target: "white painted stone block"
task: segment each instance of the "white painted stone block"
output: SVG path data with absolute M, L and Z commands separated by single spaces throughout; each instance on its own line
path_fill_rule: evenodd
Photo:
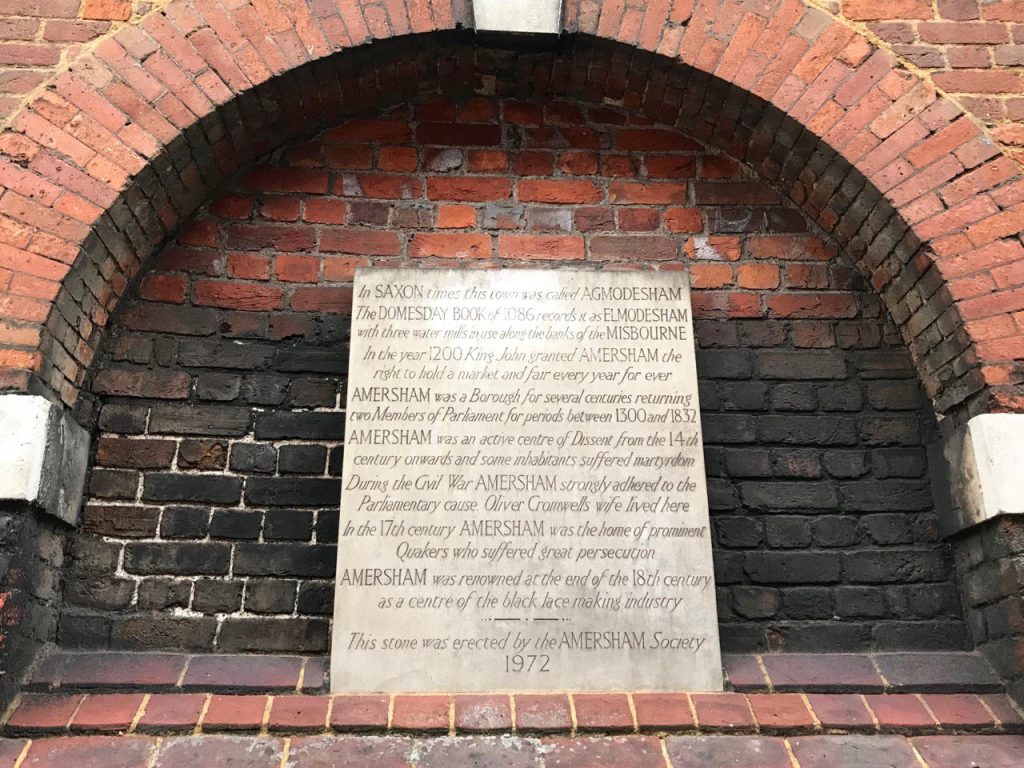
M 475 27 L 479 31 L 544 34 L 559 34 L 561 30 L 562 0 L 473 0 Z
M 0 501 L 20 501 L 34 505 L 72 525 L 78 522 L 88 458 L 89 434 L 67 415 L 61 407 L 39 396 L 14 394 L 0 395 Z
M 948 478 L 954 507 L 943 523 L 944 533 L 951 535 L 998 516 L 1024 514 L 1024 414 L 982 414 L 975 417 L 946 441 L 943 451 L 950 473 Z

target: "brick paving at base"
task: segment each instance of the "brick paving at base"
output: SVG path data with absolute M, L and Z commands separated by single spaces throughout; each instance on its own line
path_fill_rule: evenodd
M 352 768 L 371 765 L 375 768 L 456 768 L 475 766 L 494 768 L 711 768 L 746 764 L 758 768 L 914 768 L 1020 768 L 1024 747 L 1024 736 L 932 736 L 912 738 L 895 735 L 815 735 L 789 738 L 766 736 L 704 735 L 670 736 L 637 735 L 536 737 L 509 735 L 498 736 L 440 737 L 335 735 L 299 737 L 202 735 L 159 739 L 155 737 L 71 736 L 36 739 L 0 739 L 0 768 L 176 768 L 180 766 L 230 765 L 234 768 Z

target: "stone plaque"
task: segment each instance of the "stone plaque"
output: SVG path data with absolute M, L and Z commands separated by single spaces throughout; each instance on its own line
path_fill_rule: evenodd
M 686 273 L 530 270 L 470 271 L 380 269 L 357 271 L 353 312 L 331 671 L 334 692 L 721 690 L 722 680 L 688 283 Z

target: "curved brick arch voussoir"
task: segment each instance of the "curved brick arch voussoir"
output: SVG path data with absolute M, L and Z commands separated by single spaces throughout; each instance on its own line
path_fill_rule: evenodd
M 704 139 L 752 165 L 828 231 L 863 265 L 909 343 L 926 388 L 941 413 L 968 402 L 971 410 L 1020 408 L 1024 333 L 1012 314 L 1024 308 L 1021 231 L 1024 185 L 1018 165 L 998 151 L 956 107 L 849 29 L 795 0 L 748 8 L 741 3 L 655 0 L 638 9 L 615 0 L 568 2 L 565 27 L 576 33 L 571 61 L 547 51 L 518 57 L 512 79 L 495 76 L 508 63 L 497 55 L 479 60 L 454 27 L 470 23 L 466 5 L 448 0 L 390 0 L 378 3 L 281 1 L 277 6 L 181 0 L 100 42 L 13 119 L 13 130 L 0 137 L 0 318 L 0 388 L 40 391 L 72 404 L 109 315 L 146 258 L 227 177 L 282 143 L 373 107 L 452 90 L 570 94 L 614 101 Z

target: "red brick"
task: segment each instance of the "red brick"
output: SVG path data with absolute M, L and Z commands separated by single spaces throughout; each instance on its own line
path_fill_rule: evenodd
M 186 281 L 184 277 L 176 275 L 156 274 L 150 274 L 143 278 L 140 284 L 139 293 L 140 297 L 147 300 L 170 303 L 183 303 L 186 290 Z
M 142 694 L 101 694 L 88 696 L 79 708 L 70 725 L 70 731 L 124 732 L 131 726 L 144 698 Z
M 701 729 L 716 730 L 753 729 L 755 722 L 745 696 L 733 693 L 721 693 L 719 694 L 694 694 L 690 696 L 696 709 L 698 724 Z
M 84 697 L 80 695 L 49 695 L 29 693 L 22 695 L 13 714 L 6 723 L 7 728 L 10 733 L 47 732 L 64 730 Z
M 873 712 L 879 724 L 879 728 L 885 731 L 900 731 L 910 729 L 931 728 L 935 726 L 935 722 L 922 703 L 915 695 L 907 694 L 890 694 L 886 695 L 868 695 L 864 697 L 866 702 Z
M 664 178 L 668 179 L 691 178 L 696 174 L 696 156 L 677 156 L 667 155 L 665 156 L 648 156 L 645 161 L 648 174 L 651 178 Z
M 261 200 L 259 207 L 259 214 L 261 218 L 273 221 L 295 221 L 299 218 L 300 201 L 295 197 L 275 195 Z
M 511 195 L 511 183 L 509 179 L 505 178 L 475 177 L 468 176 L 464 177 L 427 177 L 427 197 L 432 200 L 448 200 L 462 202 L 484 202 L 508 199 Z
M 959 730 L 992 728 L 996 725 L 992 716 L 981 703 L 977 696 L 965 694 L 927 694 L 922 697 L 926 705 L 938 722 L 940 727 Z
M 553 173 L 555 158 L 554 153 L 539 151 L 522 151 L 515 158 L 515 172 L 520 176 L 549 176 Z
M 938 72 L 933 75 L 934 81 L 939 87 L 951 92 L 1006 94 L 1019 93 L 1024 89 L 1024 84 L 1019 73 L 1006 70 L 958 70 Z
M 233 224 L 227 226 L 226 243 L 227 247 L 242 250 L 261 250 L 265 248 L 292 252 L 312 250 L 315 245 L 315 234 L 309 228 L 290 225 L 268 224 Z
M 638 693 L 633 695 L 633 701 L 638 725 L 640 729 L 669 729 L 673 730 L 694 728 L 693 715 L 687 695 L 682 693 Z
M 350 314 L 352 305 L 352 288 L 303 287 L 296 289 L 292 295 L 290 303 L 291 308 L 297 311 L 322 312 L 344 314 Z
M 634 727 L 632 714 L 627 696 L 623 694 L 590 694 L 583 693 L 574 695 L 573 702 L 575 707 L 577 728 L 582 731 L 603 731 L 607 732 L 624 731 L 632 731 Z
M 349 142 L 353 143 L 376 142 L 386 142 L 394 144 L 400 144 L 411 139 L 411 129 L 408 123 L 401 121 L 377 119 L 367 119 L 365 120 L 352 120 L 340 126 L 327 131 L 324 135 L 324 142 Z
M 476 226 L 476 209 L 467 205 L 443 205 L 438 208 L 436 223 L 436 227 L 440 229 L 456 229 L 471 228 Z
M 734 280 L 733 266 L 726 264 L 718 264 L 696 263 L 689 268 L 691 285 L 694 289 L 710 289 L 731 286 Z
M 498 258 L 522 260 L 582 260 L 584 256 L 584 245 L 583 238 L 571 236 L 550 236 L 506 235 L 499 235 Z
M 669 205 L 678 205 L 686 202 L 687 184 L 627 182 L 616 182 L 609 184 L 609 201 L 614 204 Z
M 945 44 L 993 44 L 1009 42 L 1008 30 L 1004 24 L 998 23 L 953 21 L 923 22 L 917 27 L 921 41 L 926 43 Z
M 660 222 L 660 210 L 652 208 L 639 208 L 630 207 L 618 209 L 617 215 L 619 230 L 626 232 L 648 232 L 658 230 Z
M 664 224 L 666 229 L 672 232 L 683 233 L 695 233 L 703 231 L 703 221 L 701 211 L 696 208 L 668 208 L 664 214 Z
M 701 147 L 698 143 L 676 131 L 657 129 L 623 129 L 618 131 L 615 142 L 615 148 L 621 151 L 700 151 Z
M 409 246 L 409 256 L 415 258 L 490 258 L 492 254 L 491 235 L 479 233 L 418 233 L 413 236 Z
M 331 712 L 331 728 L 336 731 L 386 730 L 388 723 L 389 697 L 385 696 L 344 695 L 334 697 Z
M 802 697 L 797 694 L 773 693 L 769 694 L 749 694 L 748 700 L 761 729 L 766 732 L 791 731 L 805 731 L 813 728 L 814 723 L 810 713 Z
M 330 282 L 348 282 L 352 280 L 354 276 L 354 272 L 356 268 L 369 266 L 370 262 L 366 259 L 360 258 L 338 257 L 324 259 L 324 267 L 323 276 L 325 281 Z
M 769 264 L 741 264 L 737 270 L 737 285 L 742 288 L 759 289 L 772 289 L 778 287 L 780 280 L 780 271 L 778 266 Z
M 557 161 L 557 165 L 560 172 L 570 175 L 592 175 L 597 173 L 598 169 L 598 155 L 593 152 L 584 152 L 567 152 L 559 155 Z
M 391 725 L 394 730 L 411 731 L 448 732 L 450 725 L 450 697 L 437 695 L 399 695 L 394 698 Z
M 155 694 L 150 696 L 143 714 L 139 719 L 137 727 L 139 731 L 156 733 L 169 732 L 189 732 L 197 724 L 206 699 L 205 694 Z
M 336 194 L 348 197 L 363 197 L 373 199 L 400 200 L 418 199 L 422 197 L 423 191 L 423 185 L 420 177 L 408 175 L 376 174 L 346 174 L 336 181 Z
M 202 723 L 203 730 L 207 732 L 224 731 L 258 731 L 263 721 L 269 697 L 261 695 L 220 695 L 214 694 L 211 699 Z
M 268 727 L 271 732 L 319 732 L 326 728 L 329 697 L 312 695 L 286 695 L 273 697 L 268 723 Z
M 328 177 L 326 172 L 322 171 L 262 166 L 251 171 L 245 179 L 244 184 L 250 189 L 256 191 L 262 191 L 296 193 L 318 193 L 322 194 L 327 192 Z
M 210 205 L 210 212 L 217 216 L 224 218 L 245 219 L 250 216 L 252 209 L 252 199 L 244 195 L 224 195 L 214 200 Z
M 562 694 L 517 694 L 515 698 L 515 717 L 517 730 L 531 732 L 550 732 L 571 730 L 572 726 L 571 712 L 568 697 Z
M 678 254 L 677 242 L 673 238 L 658 236 L 594 236 L 590 243 L 590 260 L 668 260 L 677 258 Z
M 325 252 L 340 253 L 348 253 L 362 255 L 395 256 L 400 253 L 401 244 L 397 233 L 386 231 L 350 229 L 325 229 L 321 236 L 320 249 Z
M 527 102 L 504 101 L 503 104 L 503 119 L 508 123 L 518 125 L 541 125 L 544 121 L 543 106 Z
M 859 695 L 851 694 L 808 694 L 808 701 L 822 728 L 827 729 L 858 730 L 874 730 L 874 722 L 863 700 Z
M 771 316 L 783 318 L 849 318 L 856 317 L 859 311 L 855 296 L 844 293 L 831 294 L 827 293 L 816 293 L 812 294 L 799 294 L 775 295 L 767 297 L 767 308 Z
M 413 147 L 394 147 L 381 147 L 378 156 L 378 168 L 383 171 L 412 172 L 416 170 L 418 162 L 417 150 Z
M 446 146 L 498 146 L 501 141 L 501 127 L 497 125 L 483 125 L 460 123 L 447 124 L 441 123 L 421 123 L 417 128 L 417 141 L 422 144 Z
M 208 306 L 251 311 L 263 311 L 281 309 L 283 305 L 283 291 L 277 287 L 219 281 L 198 281 L 193 285 L 192 296 L 193 305 Z
M 82 18 L 89 19 L 119 21 L 125 21 L 129 19 L 131 14 L 131 0 L 86 0 L 82 13 Z
M 304 220 L 311 223 L 332 224 L 344 224 L 347 210 L 347 205 L 344 201 L 330 198 L 310 198 L 304 202 Z
M 509 162 L 508 154 L 500 150 L 470 150 L 467 157 L 469 171 L 475 173 L 496 173 L 503 172 L 508 170 Z
M 318 257 L 284 254 L 280 254 L 274 260 L 274 267 L 277 278 L 284 282 L 292 282 L 313 283 L 318 281 L 320 261 Z
M 603 198 L 603 194 L 598 186 L 592 181 L 547 180 L 523 179 L 518 182 L 518 197 L 521 202 L 580 204 L 599 202 Z
M 325 160 L 328 167 L 339 169 L 370 169 L 372 165 L 372 148 L 365 145 L 327 145 L 325 151 Z
M 252 280 L 266 280 L 270 278 L 271 257 L 245 253 L 228 253 L 226 267 L 228 276 Z
M 68 661 L 61 679 L 61 685 L 75 687 L 106 688 L 130 686 L 135 687 L 144 687 L 148 690 L 175 686 L 185 665 L 186 656 L 179 654 L 95 653 L 75 653 Z
M 755 236 L 750 239 L 748 246 L 750 253 L 754 258 L 809 261 L 822 261 L 834 258 L 835 252 L 819 238 L 812 236 Z
M 454 714 L 456 731 L 460 733 L 479 733 L 509 731 L 512 726 L 511 704 L 509 695 L 483 694 L 479 695 L 455 695 Z

